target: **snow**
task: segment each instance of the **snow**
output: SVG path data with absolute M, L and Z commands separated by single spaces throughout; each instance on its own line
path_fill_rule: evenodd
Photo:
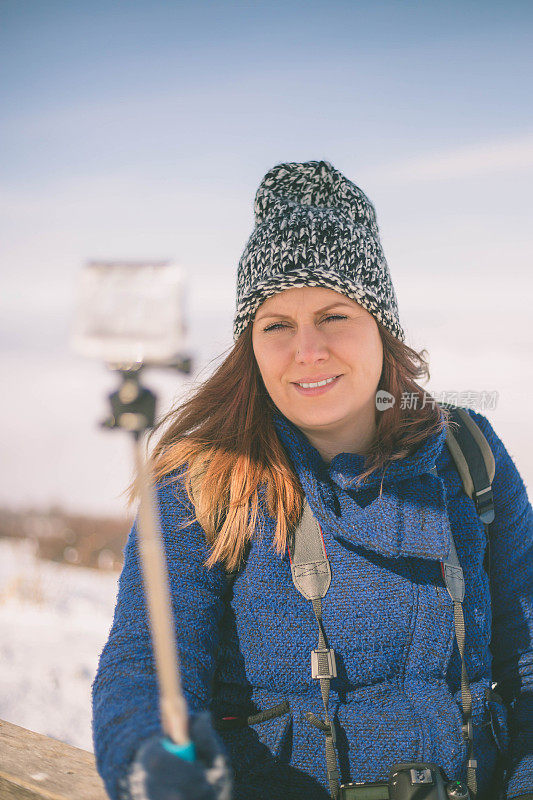
M 91 685 L 95 675 L 99 656 L 110 630 L 117 591 L 118 573 L 110 573 L 44 561 L 36 558 L 32 541 L 0 540 L 0 719 L 55 738 L 86 750 L 93 750 L 91 731 Z

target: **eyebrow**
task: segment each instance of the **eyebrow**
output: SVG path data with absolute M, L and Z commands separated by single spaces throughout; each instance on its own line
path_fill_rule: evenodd
M 327 311 L 337 307 L 341 307 L 352 308 L 351 304 L 340 301 L 331 304 L 322 308 L 318 309 L 313 313 L 319 314 Z M 257 322 L 264 319 L 277 317 L 286 319 L 290 318 L 290 315 L 279 313 L 265 313 L 257 315 L 256 319 Z

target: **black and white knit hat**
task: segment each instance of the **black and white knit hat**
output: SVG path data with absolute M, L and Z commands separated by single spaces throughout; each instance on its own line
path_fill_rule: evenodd
M 273 167 L 264 177 L 256 193 L 254 207 L 256 225 L 247 243 L 238 265 L 237 288 L 237 305 L 233 331 L 235 341 L 253 318 L 258 307 L 266 298 L 285 289 L 303 286 L 319 286 L 333 289 L 359 303 L 398 339 L 403 342 L 405 335 L 399 321 L 397 302 L 388 267 L 381 245 L 374 207 L 362 191 L 327 161 L 309 161 L 302 163 L 283 163 Z

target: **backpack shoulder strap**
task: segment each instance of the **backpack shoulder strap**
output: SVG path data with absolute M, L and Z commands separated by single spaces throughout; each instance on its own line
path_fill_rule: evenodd
M 465 409 L 446 404 L 441 404 L 448 407 L 450 414 L 450 422 L 456 423 L 447 429 L 446 443 L 461 478 L 466 494 L 474 501 L 478 515 L 483 522 L 487 537 L 484 565 L 490 580 L 490 550 L 489 525 L 494 519 L 494 506 L 492 490 L 492 482 L 495 472 L 495 462 L 493 454 L 485 437 L 478 426 Z M 474 743 L 472 719 L 472 698 L 465 657 L 466 633 L 462 604 L 465 596 L 465 583 L 463 571 L 458 558 L 451 530 L 450 553 L 448 557 L 441 565 L 444 581 L 453 603 L 454 624 L 457 643 L 461 661 L 461 692 L 463 716 L 462 734 L 467 744 L 467 762 L 466 766 L 467 784 L 474 797 L 477 793 L 477 778 L 476 773 L 477 763 L 474 752 Z M 438 475 L 435 465 L 431 471 Z
M 450 410 L 450 421 L 457 424 L 448 427 L 445 443 L 449 450 L 462 480 L 466 494 L 473 499 L 480 519 L 488 526 L 494 519 L 494 503 L 492 489 L 492 483 L 495 473 L 495 462 L 493 453 L 484 435 L 477 424 L 465 409 L 444 403 L 442 405 Z

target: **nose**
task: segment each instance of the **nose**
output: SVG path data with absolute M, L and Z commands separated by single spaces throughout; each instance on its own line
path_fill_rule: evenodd
M 293 342 L 295 353 L 294 357 L 296 362 L 300 364 L 314 364 L 324 362 L 329 356 L 329 352 L 327 347 L 326 338 L 322 332 L 317 329 L 315 325 L 305 325 L 299 327 Z

